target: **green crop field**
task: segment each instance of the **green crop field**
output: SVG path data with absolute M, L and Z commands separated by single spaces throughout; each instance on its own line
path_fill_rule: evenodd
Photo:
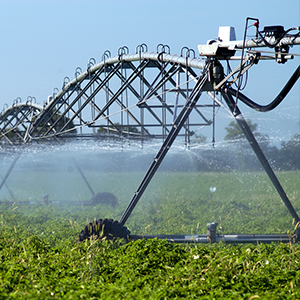
M 114 208 L 108 205 L 83 206 L 82 202 L 90 199 L 91 195 L 81 178 L 71 172 L 67 178 L 62 171 L 51 174 L 61 185 L 51 183 L 51 175 L 35 171 L 26 175 L 10 177 L 6 184 L 14 188 L 16 201 L 12 201 L 8 194 L 2 195 L 0 207 L 0 299 L 172 299 L 176 298 L 197 299 L 300 299 L 300 249 L 298 245 L 283 244 L 257 245 L 191 244 L 183 245 L 155 239 L 126 242 L 122 240 L 113 241 L 89 240 L 77 244 L 78 235 L 87 223 L 100 218 L 110 218 L 119 220 L 144 174 L 140 172 L 102 172 L 96 176 L 91 172 L 84 172 L 96 192 L 107 190 L 117 196 L 120 205 Z M 264 172 L 158 172 L 126 224 L 132 234 L 206 234 L 206 223 L 218 222 L 218 233 L 292 233 L 294 229 L 293 220 Z M 300 174 L 296 171 L 276 173 L 295 209 L 299 212 L 300 188 Z M 50 205 L 44 205 L 42 201 L 43 193 L 49 193 Z M 29 189 L 26 181 L 29 177 L 32 183 Z

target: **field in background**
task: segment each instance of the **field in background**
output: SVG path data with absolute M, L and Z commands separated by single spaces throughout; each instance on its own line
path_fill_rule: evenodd
M 30 176 L 19 173 L 9 177 L 7 183 L 18 200 L 14 203 L 0 205 L 0 299 L 75 299 L 171 299 L 175 298 L 196 299 L 252 299 L 260 297 L 264 299 L 299 299 L 300 269 L 300 253 L 298 245 L 273 244 L 269 245 L 224 245 L 220 244 L 204 245 L 178 245 L 159 240 L 137 241 L 126 244 L 121 241 L 114 243 L 107 241 L 86 241 L 80 244 L 76 243 L 78 235 L 87 222 L 100 218 L 119 219 L 130 200 L 144 173 L 140 172 L 100 172 L 97 177 L 93 171 L 84 172 L 95 192 L 107 191 L 116 195 L 120 203 L 116 209 L 108 205 L 84 206 L 80 203 L 91 199 L 91 194 L 79 174 L 72 169 L 52 172 L 32 170 Z M 206 233 L 206 223 L 219 222 L 218 233 L 284 233 L 293 230 L 292 219 L 264 172 L 158 172 L 126 224 L 132 234 L 157 234 Z M 299 172 L 278 172 L 279 178 L 295 208 L 299 211 Z M 50 205 L 44 205 L 42 199 L 44 193 L 49 193 Z M 11 201 L 9 194 L 5 198 L 0 201 Z M 33 184 L 28 186 L 28 177 Z
M 212 222 L 218 222 L 219 233 L 282 233 L 293 229 L 292 223 L 293 221 L 280 197 L 264 172 L 158 172 L 133 212 L 126 225 L 135 234 L 147 233 L 152 234 L 196 234 L 206 233 L 206 224 Z M 95 176 L 95 172 L 87 171 L 85 175 L 95 192 L 109 192 L 115 195 L 119 200 L 119 207 L 113 208 L 108 205 L 85 206 L 81 205 L 91 199 L 92 195 L 79 173 L 74 171 L 68 173 L 64 170 L 55 172 L 35 171 L 27 171 L 26 176 L 11 176 L 7 182 L 15 196 L 16 204 L 12 207 L 2 206 L 9 210 L 11 209 L 24 215 L 43 213 L 49 209 L 59 217 L 64 216 L 84 227 L 87 219 L 110 218 L 119 220 L 138 186 L 144 174 L 140 172 L 101 172 Z M 278 172 L 278 177 L 297 212 L 300 208 L 300 172 L 295 171 Z M 50 204 L 49 208 L 43 205 L 43 194 L 49 194 Z M 8 194 L 1 201 L 14 202 Z

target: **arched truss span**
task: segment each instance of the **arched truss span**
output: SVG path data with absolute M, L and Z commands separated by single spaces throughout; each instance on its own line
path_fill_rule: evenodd
M 96 63 L 92 58 L 89 62 L 87 70 L 83 72 L 77 67 L 73 81 L 65 77 L 61 91 L 56 90 L 50 98 L 44 103 L 44 107 L 35 112 L 34 117 L 18 119 L 16 112 L 12 117 L 16 124 L 20 122 L 24 132 L 21 136 L 25 142 L 56 137 L 101 136 L 110 135 L 142 139 L 157 138 L 164 139 L 170 131 L 175 118 L 180 112 L 190 95 L 205 65 L 205 60 L 196 58 L 193 50 L 183 48 L 180 55 L 171 55 L 167 46 L 161 45 L 157 47 L 163 52 L 143 52 L 146 48 L 145 44 L 137 47 L 136 54 L 128 54 L 128 47 L 119 48 L 118 56 L 111 57 L 109 51 L 104 52 L 101 62 Z M 203 126 L 212 125 L 214 118 L 214 109 L 220 104 L 208 97 L 201 103 L 197 103 L 179 135 L 184 136 L 187 144 L 195 131 Z M 0 126 L 2 136 L 7 136 L 5 127 Z M 29 110 L 30 106 L 23 105 L 21 111 L 25 111 Z M 7 112 L 1 114 L 2 119 L 6 119 Z
M 16 144 L 25 142 L 28 136 L 28 133 L 31 127 L 31 125 L 37 116 L 41 114 L 43 107 L 29 101 L 25 103 L 19 103 L 16 100 L 13 105 L 5 110 L 0 114 L 0 139 L 1 139 L 10 144 Z

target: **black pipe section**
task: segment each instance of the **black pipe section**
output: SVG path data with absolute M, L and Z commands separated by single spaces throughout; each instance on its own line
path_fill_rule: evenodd
M 147 187 L 164 158 L 169 150 L 175 139 L 178 135 L 185 122 L 196 104 L 201 95 L 203 87 L 207 80 L 207 70 L 204 75 L 197 83 L 194 89 L 182 110 L 175 120 L 173 126 L 155 158 L 134 195 L 132 199 L 121 218 L 119 222 L 124 225 L 133 210 Z
M 300 220 L 298 215 L 287 196 L 280 183 L 269 163 L 260 147 L 247 123 L 238 107 L 233 98 L 226 88 L 221 91 L 222 95 L 231 111 L 244 134 L 248 140 L 251 146 L 266 172 L 277 191 L 287 208 L 290 213 L 294 219 L 296 225 Z
M 253 101 L 243 94 L 231 88 L 228 88 L 227 93 L 235 97 L 238 93 L 238 99 L 240 100 L 252 109 L 263 112 L 267 112 L 272 110 L 278 106 L 289 92 L 296 82 L 300 76 L 300 66 L 298 66 L 293 74 L 289 80 L 278 95 L 277 96 L 272 102 L 266 105 L 260 105 L 257 103 Z

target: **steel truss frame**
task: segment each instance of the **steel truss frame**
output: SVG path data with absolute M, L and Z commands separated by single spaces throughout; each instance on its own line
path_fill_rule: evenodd
M 0 118 L 0 139 L 3 139 L 10 144 L 14 144 L 23 143 L 26 141 L 31 125 L 36 117 L 42 112 L 42 107 L 27 101 L 26 103 L 19 103 L 15 102 L 12 106 L 5 111 L 1 113 Z
M 19 135 L 18 130 L 23 132 L 21 140 L 27 143 L 44 139 L 67 137 L 97 137 L 101 136 L 128 137 L 143 140 L 155 138 L 160 138 L 164 140 L 171 130 L 174 121 L 189 97 L 197 81 L 199 70 L 203 68 L 204 61 L 199 59 L 175 55 L 171 55 L 165 52 L 153 53 L 141 51 L 135 54 L 123 54 L 116 57 L 106 57 L 102 62 L 88 67 L 87 71 L 76 75 L 73 81 L 65 80 L 62 90 L 58 93 L 53 95 L 53 99 L 44 105 L 35 116 L 27 119 L 25 124 L 15 111 L 9 120 L 5 121 L 11 108 L 1 114 L 1 118 L 5 125 L 0 128 L 2 137 L 8 138 L 13 143 L 4 129 L 14 120 L 14 133 Z M 214 111 L 219 105 L 212 99 L 207 98 L 205 102 L 195 105 L 193 112 L 194 118 L 188 118 L 183 126 L 183 130 L 179 135 L 185 137 L 185 142 L 188 146 L 191 137 L 197 128 L 214 124 Z M 26 103 L 20 106 L 20 110 L 23 114 L 30 108 Z

